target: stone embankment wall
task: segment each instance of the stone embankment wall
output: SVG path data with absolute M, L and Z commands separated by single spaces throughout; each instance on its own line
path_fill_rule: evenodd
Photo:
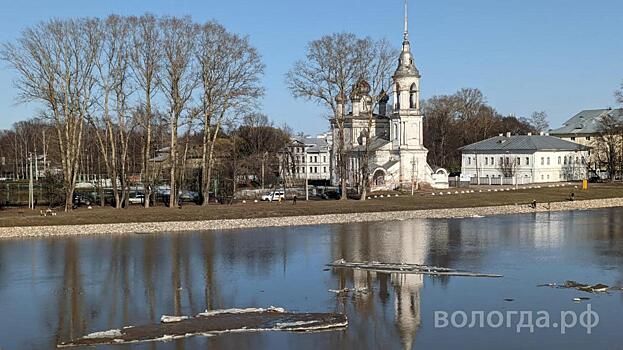
M 612 198 L 581 201 L 556 202 L 549 204 L 539 204 L 535 210 L 527 205 L 513 205 L 486 207 L 460 208 L 405 211 L 341 214 L 243 219 L 175 222 L 129 223 L 83 225 L 44 226 L 34 227 L 0 227 L 0 238 L 18 238 L 81 235 L 111 235 L 135 233 L 152 233 L 183 232 L 271 227 L 302 226 L 326 224 L 404 220 L 415 219 L 432 219 L 478 217 L 484 216 L 517 214 L 554 211 L 584 210 L 617 207 L 623 207 L 623 198 Z

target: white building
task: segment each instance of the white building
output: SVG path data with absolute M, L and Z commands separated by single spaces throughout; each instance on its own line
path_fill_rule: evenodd
M 549 134 L 565 140 L 591 147 L 590 161 L 592 174 L 606 179 L 610 176 L 607 170 L 606 164 L 608 156 L 603 144 L 598 141 L 600 133 L 603 131 L 604 121 L 611 120 L 623 125 L 623 108 L 617 109 L 607 108 L 609 109 L 583 110 L 568 120 L 559 128 L 550 131 Z
M 388 108 L 389 96 L 383 92 L 379 95 L 386 96 L 379 101 L 377 112 L 373 110 L 372 98 L 370 97 L 371 87 L 365 80 L 361 79 L 353 86 L 350 96 L 351 110 L 344 118 L 345 147 L 348 154 L 347 182 L 352 186 L 361 182 L 359 178 L 362 160 L 365 155 L 366 134 L 370 136 L 369 175 L 373 190 L 386 189 L 392 190 L 401 187 L 411 187 L 413 183 L 428 183 L 434 187 L 447 188 L 447 174 L 445 170 L 434 171 L 427 163 L 428 150 L 423 146 L 423 115 L 420 102 L 420 73 L 416 67 L 410 46 L 408 30 L 408 17 L 405 11 L 405 28 L 402 49 L 398 62 L 398 66 L 392 78 L 393 82 L 393 105 Z M 336 120 L 332 118 L 331 123 L 334 140 L 338 140 L 338 129 Z M 338 105 L 338 111 L 342 110 L 341 106 L 347 102 L 338 97 L 336 101 Z M 372 113 L 372 127 L 368 134 L 368 118 Z M 337 164 L 337 152 L 333 152 L 332 164 Z M 334 184 L 339 181 L 338 174 L 334 174 Z
M 307 179 L 312 182 L 328 184 L 331 176 L 330 149 L 330 144 L 326 134 L 315 137 L 296 137 L 289 146 L 289 150 L 293 163 L 288 172 L 294 179 L 303 180 Z
M 461 148 L 462 152 L 462 177 L 470 177 L 472 184 L 520 184 L 582 180 L 587 177 L 587 162 L 589 155 L 589 147 L 548 135 L 512 135 L 509 133 L 481 141 Z

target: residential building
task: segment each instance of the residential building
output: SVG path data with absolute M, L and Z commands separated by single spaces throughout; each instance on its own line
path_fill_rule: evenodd
M 288 174 L 292 176 L 295 180 L 305 180 L 306 178 L 313 184 L 325 185 L 329 184 L 331 178 L 330 143 L 330 139 L 327 134 L 323 134 L 316 137 L 298 137 L 294 138 L 288 148 L 293 163 L 288 168 Z
M 591 147 L 589 161 L 590 170 L 592 174 L 605 178 L 609 177 L 607 170 L 605 168 L 606 159 L 605 152 L 599 142 L 599 136 L 604 126 L 604 119 L 611 119 L 623 125 L 623 109 L 615 109 L 609 108 L 607 109 L 583 110 L 564 123 L 561 127 L 550 131 L 549 134 L 568 141 Z
M 587 178 L 587 171 L 589 152 L 589 147 L 548 135 L 513 135 L 507 133 L 462 147 L 462 177 L 470 177 L 472 184 L 522 184 L 581 180 Z

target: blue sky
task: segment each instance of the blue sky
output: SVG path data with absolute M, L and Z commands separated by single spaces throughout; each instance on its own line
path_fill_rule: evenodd
M 623 2 L 619 0 L 582 1 L 576 0 L 450 0 L 438 1 L 410 0 L 410 20 L 412 45 L 417 64 L 423 76 L 422 97 L 451 93 L 463 87 L 479 88 L 483 91 L 489 103 L 501 112 L 527 116 L 535 110 L 546 110 L 553 128 L 583 109 L 615 107 L 613 93 L 623 78 L 623 39 L 621 23 L 623 16 Z M 13 41 L 24 28 L 51 17 L 104 16 L 111 14 L 140 14 L 149 12 L 160 15 L 191 15 L 195 21 L 217 20 L 232 31 L 250 36 L 251 43 L 259 49 L 267 66 L 264 82 L 268 91 L 260 108 L 279 125 L 286 123 L 295 130 L 314 134 L 327 129 L 326 111 L 310 102 L 292 98 L 284 83 L 284 75 L 296 59 L 304 57 L 307 42 L 333 32 L 347 31 L 376 38 L 386 37 L 397 46 L 401 44 L 403 10 L 401 0 L 317 0 L 313 1 L 267 0 L 192 1 L 188 0 L 21 0 L 5 2 L 0 13 L 0 42 Z M 16 75 L 0 63 L 0 128 L 9 128 L 13 122 L 33 116 L 34 106 L 16 104 L 12 81 Z

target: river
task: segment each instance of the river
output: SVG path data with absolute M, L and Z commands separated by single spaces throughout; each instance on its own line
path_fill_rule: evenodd
M 315 333 L 238 333 L 127 345 L 101 346 L 97 349 L 434 349 L 617 348 L 621 342 L 620 327 L 623 323 L 623 291 L 593 294 L 571 289 L 540 287 L 536 285 L 569 280 L 623 287 L 623 209 L 600 210 L 457 219 L 404 221 L 172 234 L 73 237 L 0 241 L 0 349 L 53 349 L 57 343 L 98 331 L 158 322 L 162 315 L 194 315 L 207 309 L 274 306 L 296 311 L 347 313 L 349 324 L 345 330 Z M 420 263 L 504 275 L 500 278 L 439 277 L 416 275 L 392 275 L 361 271 L 325 269 L 325 264 L 336 260 Z M 589 307 L 600 317 L 588 335 L 586 327 L 570 327 L 562 334 L 560 327 L 535 327 L 533 332 L 519 325 L 520 313 L 548 312 L 554 322 L 563 311 L 580 314 Z M 491 327 L 487 318 L 493 312 L 516 317 L 498 327 Z M 456 316 L 454 326 L 441 327 L 434 315 L 441 312 Z M 328 290 L 347 287 L 369 290 L 340 296 Z M 484 327 L 461 325 L 463 311 L 470 321 L 486 321 Z M 591 298 L 574 303 L 575 297 Z

